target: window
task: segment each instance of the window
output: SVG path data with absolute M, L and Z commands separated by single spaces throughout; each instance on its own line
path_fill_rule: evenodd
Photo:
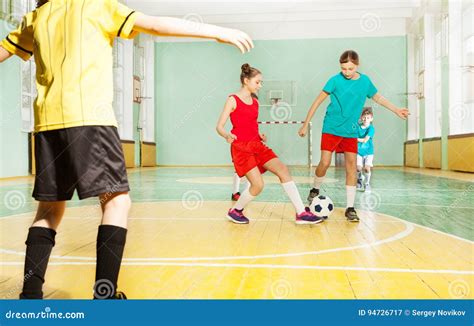
M 435 36 L 435 68 L 434 70 L 435 78 L 434 109 L 426 108 L 427 115 L 432 115 L 427 117 L 427 122 L 426 129 L 427 137 L 441 137 L 442 101 L 442 81 L 441 77 L 442 71 L 442 33 L 440 30 Z
M 34 57 L 32 57 L 27 61 L 25 62 L 21 60 L 21 130 L 28 133 L 34 131 L 34 112 L 33 103 L 37 96 L 36 83 L 36 67 Z M 2 3 L 2 8 L 8 7 L 11 12 L 7 15 L 7 19 L 12 28 L 15 28 L 20 23 L 23 16 L 27 13 L 34 10 L 36 7 L 36 1 L 32 0 L 12 1 L 3 0 Z M 6 5 L 4 4 L 10 2 Z
M 419 59 L 418 50 L 418 42 L 414 34 L 408 34 L 407 40 L 408 52 L 408 60 L 407 64 L 408 70 L 407 78 L 408 88 L 408 98 L 407 96 L 408 103 L 408 107 L 411 113 L 408 117 L 407 134 L 407 140 L 415 140 L 419 139 L 419 115 L 418 102 L 419 102 L 417 94 L 418 94 L 418 57 Z
M 143 94 L 142 95 L 144 98 L 142 102 L 143 110 L 141 127 L 143 128 L 143 140 L 149 142 L 155 142 L 155 108 L 153 99 L 154 87 L 154 42 L 152 37 L 146 35 L 142 37 L 143 39 L 144 50 L 143 61 L 143 71 L 144 77 L 142 87 Z
M 448 54 L 449 31 L 448 29 L 449 27 L 449 16 L 447 15 L 443 15 L 441 25 L 441 56 L 445 58 Z
M 114 67 L 113 71 L 114 75 L 114 95 L 113 106 L 118 125 L 118 131 L 120 136 L 123 137 L 124 131 L 124 70 L 124 48 L 123 41 L 117 38 L 115 38 L 113 49 Z
M 473 78 L 474 70 L 474 34 L 473 29 L 474 9 L 474 5 L 471 5 L 463 9 L 463 14 L 462 23 L 463 25 L 462 30 L 462 50 L 463 56 L 462 60 L 463 78 L 463 103 L 472 109 L 472 105 L 474 101 L 474 82 Z M 471 132 L 474 129 L 471 123 Z
M 36 83 L 36 68 L 34 60 L 31 59 L 26 62 L 22 62 L 21 67 L 22 68 L 21 75 L 22 75 L 21 82 L 21 95 L 22 99 L 21 104 L 21 130 L 28 133 L 34 131 L 34 112 L 33 103 L 37 96 Z
M 7 17 L 11 12 L 10 8 L 11 0 L 0 0 L 0 19 L 1 19 L 5 20 Z
M 450 93 L 450 105 L 449 110 L 450 124 L 450 135 L 471 133 L 474 132 L 474 34 L 473 30 L 474 6 L 471 1 L 463 1 L 462 3 L 458 2 L 449 3 L 450 9 L 457 19 L 457 24 L 449 25 L 458 30 L 450 34 L 450 44 L 455 42 L 456 46 L 450 46 L 450 50 L 449 57 L 455 59 L 452 64 L 454 80 L 451 82 L 455 85 Z M 454 21 L 453 16 L 450 21 Z

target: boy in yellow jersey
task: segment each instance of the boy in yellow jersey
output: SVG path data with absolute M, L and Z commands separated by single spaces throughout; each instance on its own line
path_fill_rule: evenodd
M 114 38 L 132 39 L 140 32 L 162 36 L 186 36 L 212 39 L 238 47 L 243 53 L 254 47 L 248 35 L 240 31 L 204 24 L 191 24 L 184 20 L 167 17 L 152 17 L 132 10 L 114 0 L 37 0 L 37 9 L 25 15 L 18 29 L 12 32 L 0 43 L 0 63 L 15 54 L 25 61 L 34 55 L 37 70 L 36 77 L 38 96 L 34 103 L 36 176 L 33 196 L 39 203 L 37 214 L 27 236 L 23 289 L 20 298 L 29 299 L 41 299 L 45 273 L 50 255 L 55 242 L 56 230 L 63 216 L 67 200 L 71 199 L 76 189 L 80 199 L 99 197 L 103 215 L 97 238 L 96 280 L 94 287 L 94 299 L 126 298 L 123 293 L 117 291 L 117 283 L 127 232 L 127 217 L 131 204 L 127 177 L 122 149 L 112 106 L 113 98 L 113 63 L 112 50 Z

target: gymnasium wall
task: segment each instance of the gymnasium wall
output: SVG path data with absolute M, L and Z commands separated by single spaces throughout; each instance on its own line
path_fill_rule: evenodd
M 424 97 L 418 100 L 415 96 L 409 96 L 409 107 L 412 108 L 408 124 L 408 135 L 406 145 L 406 165 L 427 168 L 468 172 L 474 172 L 474 162 L 471 158 L 474 151 L 474 115 L 470 114 L 473 109 L 473 99 L 472 84 L 468 70 L 462 70 L 463 66 L 469 66 L 467 59 L 472 50 L 466 45 L 472 37 L 472 15 L 474 11 L 474 4 L 468 2 L 443 0 L 437 9 L 437 14 L 433 15 L 433 8 L 426 4 L 421 7 L 407 32 L 408 68 L 408 90 L 420 92 L 422 89 Z M 424 66 L 419 65 L 420 60 L 415 59 L 423 52 Z M 424 83 L 419 85 L 418 78 L 423 71 Z M 447 28 L 443 29 L 443 18 L 450 16 L 445 22 Z M 421 36 L 425 49 L 421 50 Z
M 243 55 L 232 47 L 210 42 L 193 42 L 189 43 L 163 42 L 156 43 L 155 91 L 157 159 L 158 165 L 231 165 L 229 146 L 215 131 L 215 125 L 227 96 L 240 88 L 239 76 L 241 64 L 248 62 L 262 71 L 266 80 L 294 80 L 297 84 L 297 104 L 291 111 L 290 120 L 303 120 L 311 104 L 329 77 L 339 72 L 338 58 L 345 49 L 354 49 L 359 53 L 361 61 L 360 71 L 370 76 L 380 93 L 399 106 L 406 106 L 406 97 L 399 94 L 406 92 L 406 38 L 402 36 L 382 37 L 255 41 L 255 50 Z M 406 128 L 404 122 L 383 107 L 375 107 L 375 165 L 403 165 Z M 268 135 L 268 143 L 288 165 L 303 165 L 307 163 L 307 140 L 297 136 L 298 126 L 279 126 L 271 125 L 260 128 Z M 325 101 L 313 119 L 313 164 L 318 163 L 322 120 L 329 100 Z M 272 120 L 268 108 L 260 107 L 260 120 Z M 369 100 L 366 105 L 375 106 L 373 102 Z
M 8 60 L 0 65 L 0 151 L 1 155 L 0 164 L 0 178 L 28 175 L 28 133 L 21 132 L 21 83 L 20 79 L 21 63 L 21 59 L 16 57 Z M 3 20 L 0 20 L 0 35 L 7 35 L 6 25 Z

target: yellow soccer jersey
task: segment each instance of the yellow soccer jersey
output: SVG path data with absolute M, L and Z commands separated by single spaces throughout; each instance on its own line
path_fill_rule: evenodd
M 20 57 L 26 61 L 33 55 L 36 63 L 36 79 L 38 95 L 34 103 L 35 132 L 39 132 L 73 127 L 97 125 L 102 126 L 117 126 L 112 106 L 113 100 L 113 57 L 112 52 L 114 37 L 121 37 L 130 40 L 138 34 L 133 29 L 137 13 L 114 0 L 50 0 L 49 2 L 25 16 L 19 28 L 8 35 L 1 44 L 7 51 Z

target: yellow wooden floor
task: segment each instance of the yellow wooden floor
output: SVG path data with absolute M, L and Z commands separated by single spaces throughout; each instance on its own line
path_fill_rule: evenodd
M 295 226 L 293 207 L 288 203 L 252 202 L 246 211 L 251 220 L 250 225 L 235 225 L 223 218 L 231 203 L 222 201 L 171 201 L 134 203 L 130 216 L 129 234 L 118 287 L 131 298 L 358 298 L 473 298 L 474 273 L 473 269 L 474 253 L 473 242 L 404 221 L 390 216 L 359 210 L 361 224 L 346 223 L 342 209 L 337 209 L 330 219 L 320 225 L 308 226 Z M 60 228 L 46 276 L 45 294 L 46 298 L 91 298 L 95 269 L 95 243 L 100 213 L 99 206 L 67 208 L 65 219 Z M 1 218 L 0 261 L 0 298 L 16 298 L 21 287 L 26 234 L 34 213 L 25 213 Z

